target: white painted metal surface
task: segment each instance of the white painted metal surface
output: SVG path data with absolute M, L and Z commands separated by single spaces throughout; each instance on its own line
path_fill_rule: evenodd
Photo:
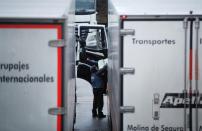
M 21 29 L 10 28 L 4 29 L 0 28 L 1 39 L 3 43 L 1 45 L 1 61 L 0 59 L 1 66 L 0 75 L 1 73 L 0 90 L 0 104 L 1 102 L 0 113 L 1 117 L 0 120 L 0 130 L 6 130 L 10 131 L 14 130 L 18 131 L 23 130 L 28 130 L 32 131 L 36 130 L 42 131 L 47 130 L 52 131 L 56 131 L 57 123 L 57 117 L 53 117 L 48 114 L 48 109 L 53 107 L 57 107 L 58 91 L 58 85 L 59 81 L 57 73 L 58 68 L 62 68 L 57 65 L 58 60 L 57 55 L 57 49 L 51 48 L 47 45 L 47 42 L 52 39 L 57 39 L 57 30 L 53 28 L 48 30 L 42 28 L 36 29 L 32 29 L 32 27 L 27 26 L 27 28 Z M 7 65 L 10 68 L 6 68 Z
M 0 110 L 0 130 L 11 131 L 22 131 L 33 130 L 50 131 L 73 130 L 73 127 L 75 114 L 75 55 L 74 48 L 75 50 L 74 25 L 73 27 L 74 19 L 74 0 L 46 0 L 42 1 L 36 0 L 2 0 L 0 3 L 0 35 L 2 42 L 0 51 L 1 57 L 0 63 L 1 64 L 0 76 L 1 74 L 0 89 L 1 96 L 0 103 L 1 103 Z M 65 109 L 66 113 L 62 116 L 52 116 L 48 113 L 48 109 L 56 107 L 61 107 Z M 65 46 L 63 49 L 49 46 L 48 44 L 50 40 L 56 40 L 58 39 L 63 39 Z M 4 65 L 7 64 L 17 64 L 22 67 L 21 71 L 16 70 L 7 71 Z M 26 78 L 22 80 L 23 82 L 9 82 L 3 78 L 4 75 L 9 77 L 12 76 Z M 23 81 L 29 79 L 29 76 L 42 76 L 45 82 L 25 82 Z
M 9 18 L 13 17 L 32 18 L 60 18 L 65 16 L 63 15 L 67 15 L 67 13 L 71 7 L 72 3 L 71 5 L 72 0 L 1 0 L 0 3 L 0 17 L 4 17 Z
M 149 15 L 154 14 L 189 14 L 189 11 L 193 11 L 195 14 L 199 14 L 202 13 L 202 1 L 200 0 L 160 0 L 111 0 L 111 1 L 119 14 L 126 15 L 141 15 L 145 14 Z
M 191 57 L 190 54 L 190 42 L 191 36 L 193 37 L 193 56 L 196 53 L 195 17 L 200 17 L 201 20 L 202 9 L 199 7 L 202 5 L 201 1 L 196 0 L 192 1 L 152 1 L 136 1 L 128 0 L 124 1 L 118 0 L 112 0 L 109 4 L 109 76 L 109 94 L 110 98 L 112 122 L 113 130 L 117 131 L 128 130 L 155 130 L 185 130 L 184 127 L 190 131 L 190 123 L 192 123 L 192 129 L 194 131 L 202 129 L 201 115 L 201 105 L 198 103 L 198 115 L 194 105 L 195 94 L 193 94 L 192 105 L 192 109 L 187 108 L 184 110 L 183 104 L 179 102 L 189 98 L 183 98 L 183 93 L 184 87 L 188 93 L 191 84 L 193 92 L 196 89 L 197 81 L 199 86 L 201 83 L 201 77 L 197 80 L 193 73 L 193 79 L 189 81 L 190 63 L 190 57 L 193 58 L 192 66 L 193 68 L 192 73 L 197 72 L 197 65 L 201 68 L 201 64 L 200 60 L 201 54 L 200 50 L 198 56 L 199 64 L 196 63 L 196 56 Z M 185 34 L 183 22 L 184 18 L 188 15 L 190 11 L 193 11 L 194 17 L 190 15 L 190 19 L 188 23 L 188 30 L 186 41 L 187 48 L 185 52 Z M 121 77 L 120 72 L 121 67 L 135 68 L 135 75 L 128 75 Z M 135 106 L 135 113 L 125 114 L 120 114 L 120 106 Z M 135 35 L 120 37 L 120 29 L 135 29 Z M 200 27 L 198 40 L 199 44 L 199 51 L 201 48 L 201 29 Z M 190 35 L 190 25 L 192 19 L 193 21 L 193 35 Z M 190 110 L 192 110 L 192 122 L 190 120 L 188 116 L 190 116 Z M 170 97 L 171 101 L 167 102 L 164 100 L 169 100 Z M 201 93 L 201 89 L 199 89 L 199 93 Z M 153 104 L 158 100 L 157 104 Z M 171 107 L 167 106 L 169 105 L 174 105 Z M 185 73 L 186 75 L 186 82 L 185 79 Z M 200 68 L 198 72 L 201 72 Z M 187 66 L 185 67 L 185 62 Z M 199 95 L 199 100 L 201 96 Z
M 127 105 L 135 107 L 135 113 L 129 114 L 123 114 L 123 131 L 130 130 L 137 128 L 144 128 L 144 130 L 150 130 L 155 127 L 162 130 L 167 127 L 178 128 L 182 131 L 183 125 L 183 104 L 180 109 L 178 108 L 172 108 L 164 107 L 167 101 L 168 97 L 174 97 L 168 94 L 173 94 L 177 93 L 181 94 L 184 88 L 184 50 L 185 46 L 183 37 L 184 38 L 183 21 L 126 21 L 124 23 L 124 28 L 135 29 L 135 36 L 128 36 L 124 37 L 123 43 L 123 67 L 134 67 L 136 71 L 135 75 L 129 75 L 124 76 L 123 81 L 123 106 L 127 106 Z M 155 95 L 159 95 L 159 100 L 158 104 L 154 104 Z M 176 106 L 179 103 L 176 99 L 173 104 Z

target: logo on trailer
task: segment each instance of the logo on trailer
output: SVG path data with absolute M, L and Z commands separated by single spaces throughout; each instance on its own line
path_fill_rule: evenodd
M 161 103 L 160 109 L 161 108 L 183 108 L 186 107 L 184 106 L 189 107 L 190 100 L 189 96 L 184 96 L 184 93 L 166 93 Z M 196 108 L 196 104 L 198 108 L 202 108 L 202 94 L 199 94 L 198 98 L 197 98 L 195 93 L 194 95 L 193 93 L 191 103 L 192 108 Z

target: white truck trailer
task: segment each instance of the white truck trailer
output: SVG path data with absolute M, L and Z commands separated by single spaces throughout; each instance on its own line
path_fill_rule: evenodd
M 186 0 L 181 1 L 165 0 L 149 0 L 151 1 L 141 0 L 134 1 L 132 0 L 111 0 L 109 3 L 109 24 L 108 35 L 109 45 L 108 54 L 109 90 L 112 125 L 113 131 L 202 131 L 202 49 L 202 0 L 194 0 L 190 1 Z
M 26 1 L 18 0 L 1 0 L 0 5 L 0 87 L 0 131 L 69 131 L 73 130 L 73 125 L 75 110 L 75 61 L 74 24 L 74 0 L 48 0 L 44 1 L 36 0 L 30 0 Z

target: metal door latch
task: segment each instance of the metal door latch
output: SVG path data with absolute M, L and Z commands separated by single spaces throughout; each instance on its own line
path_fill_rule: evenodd
M 152 109 L 153 111 L 152 112 L 152 116 L 154 120 L 159 120 L 160 116 L 160 94 L 156 93 L 154 95 L 154 99 L 152 101 L 152 107 L 153 105 Z
M 188 17 L 185 17 L 183 23 L 183 28 L 186 29 L 187 29 L 188 25 Z
M 196 19 L 195 22 L 195 29 L 199 29 L 200 27 L 200 20 L 197 16 L 195 19 Z

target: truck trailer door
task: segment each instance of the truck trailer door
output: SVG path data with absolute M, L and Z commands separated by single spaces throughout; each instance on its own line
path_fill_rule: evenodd
M 0 48 L 0 130 L 3 131 L 61 131 L 62 127 L 62 119 L 61 115 L 55 116 L 48 114 L 48 110 L 53 107 L 60 108 L 62 105 L 62 48 L 51 48 L 48 44 L 50 40 L 62 39 L 62 24 L 47 24 L 33 23 L 35 24 L 25 23 L 6 24 L 0 23 L 0 41 L 1 39 Z
M 189 38 L 185 38 L 185 30 L 183 27 L 183 19 L 177 19 L 179 18 L 172 19 L 164 17 L 163 19 L 139 18 L 138 19 L 132 16 L 128 16 L 128 19 L 122 20 L 122 25 L 123 29 L 132 29 L 136 32 L 134 36 L 124 36 L 122 39 L 122 67 L 131 67 L 135 68 L 135 75 L 124 75 L 122 81 L 122 106 L 135 106 L 135 113 L 125 113 L 122 115 L 123 127 L 123 131 L 129 130 L 156 131 L 176 130 L 180 131 L 184 129 L 187 106 L 184 100 L 188 97 L 185 95 L 188 76 L 187 68 L 188 62 L 187 50 L 188 52 L 187 43 L 184 42 Z

